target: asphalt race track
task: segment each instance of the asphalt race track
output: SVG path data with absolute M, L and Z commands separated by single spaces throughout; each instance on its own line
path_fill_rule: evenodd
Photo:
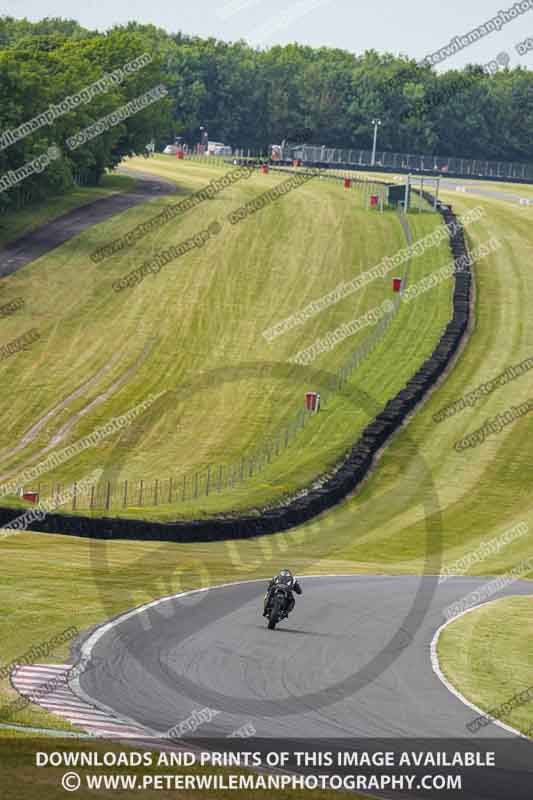
M 443 610 L 491 581 L 485 578 L 451 578 L 438 585 L 436 578 L 408 576 L 303 577 L 303 593 L 289 619 L 270 632 L 261 614 L 266 582 L 241 583 L 168 599 L 143 612 L 125 615 L 92 633 L 83 647 L 95 657 L 96 666 L 81 676 L 80 686 L 86 696 L 153 731 L 165 733 L 197 710 L 207 707 L 218 710 L 212 721 L 201 726 L 198 737 L 222 737 L 251 722 L 260 737 L 332 738 L 407 737 L 473 738 L 465 725 L 478 715 L 445 687 L 431 667 L 430 646 L 435 633 L 445 620 Z M 491 597 L 533 594 L 532 583 L 517 581 Z M 493 724 L 477 732 L 476 737 L 513 737 L 511 733 Z
M 494 189 L 485 189 L 480 182 L 470 182 L 467 180 L 454 180 L 445 178 L 441 178 L 441 185 L 443 190 L 463 192 L 469 194 L 490 198 L 494 198 L 511 202 L 528 205 L 533 204 L 533 200 L 527 196 Z
M 170 181 L 156 178 L 148 173 L 140 173 L 125 169 L 120 169 L 116 172 L 137 178 L 138 182 L 134 189 L 128 192 L 119 192 L 74 209 L 7 244 L 0 252 L 0 277 L 5 277 L 18 271 L 28 264 L 53 250 L 84 231 L 112 217 L 138 205 L 143 204 L 156 197 L 175 192 L 177 187 Z

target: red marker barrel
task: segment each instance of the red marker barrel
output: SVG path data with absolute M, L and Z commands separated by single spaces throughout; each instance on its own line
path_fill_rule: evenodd
M 306 392 L 306 409 L 309 411 L 315 411 L 317 403 L 317 392 Z
M 25 492 L 22 496 L 23 499 L 33 504 L 37 503 L 39 499 L 39 497 L 38 493 L 34 492 Z

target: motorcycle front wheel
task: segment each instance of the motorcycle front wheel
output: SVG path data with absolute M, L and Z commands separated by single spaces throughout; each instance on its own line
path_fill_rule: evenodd
M 280 600 L 276 597 L 273 602 L 269 617 L 269 621 L 268 626 L 269 629 L 274 629 L 277 622 L 278 622 L 280 615 Z

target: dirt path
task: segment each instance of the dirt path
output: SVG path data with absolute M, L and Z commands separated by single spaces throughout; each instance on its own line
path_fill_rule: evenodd
M 49 443 L 16 468 L 0 476 L 0 481 L 8 480 L 43 456 L 56 446 L 66 439 L 72 429 L 82 417 L 113 395 L 135 375 L 148 357 L 155 343 L 155 339 L 151 338 L 146 344 L 143 351 L 125 373 L 110 386 L 96 397 L 86 406 L 69 418 L 60 429 L 52 438 Z M 119 358 L 115 357 L 80 389 L 83 390 L 95 384 L 116 362 Z M 23 447 L 35 439 L 38 432 L 35 425 L 31 430 L 27 432 L 21 441 Z M 54 413 L 67 407 L 68 403 L 75 397 L 71 395 L 54 408 Z M 43 420 L 49 420 L 49 413 Z M 76 391 L 75 396 L 79 396 L 80 391 Z M 17 450 L 22 449 L 18 445 Z
M 177 191 L 174 183 L 160 179 L 155 179 L 147 173 L 131 172 L 125 169 L 119 172 L 131 175 L 140 181 L 133 191 L 99 199 L 89 204 L 73 210 L 13 241 L 0 250 L 0 278 L 12 274 L 33 261 L 58 247 L 87 229 L 129 209 L 162 195 Z
M 39 433 L 58 413 L 62 411 L 72 402 L 84 394 L 90 387 L 99 382 L 102 377 L 114 366 L 117 360 L 121 357 L 122 353 L 119 351 L 101 368 L 92 377 L 50 410 L 31 427 L 24 435 L 18 443 L 9 449 L 0 452 L 0 459 L 7 460 L 25 447 L 37 437 Z

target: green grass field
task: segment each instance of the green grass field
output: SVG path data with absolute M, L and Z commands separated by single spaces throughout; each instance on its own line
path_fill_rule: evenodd
M 94 228 L 6 280 L 5 297 L 25 297 L 25 309 L 1 323 L 6 342 L 33 326 L 42 333 L 29 358 L 21 355 L 0 362 L 2 379 L 19 387 L 17 398 L 0 398 L 0 418 L 10 421 L 0 434 L 3 484 L 50 453 L 59 451 L 154 394 L 163 393 L 156 405 L 129 427 L 42 476 L 43 483 L 72 484 L 97 468 L 120 490 L 123 482 L 183 481 L 209 465 L 232 465 L 282 429 L 303 405 L 304 392 L 342 366 L 370 329 L 353 335 L 307 367 L 287 363 L 290 358 L 341 323 L 353 321 L 392 296 L 392 275 L 374 282 L 270 343 L 262 335 L 263 331 L 407 245 L 396 212 L 369 213 L 339 184 L 316 179 L 235 226 L 223 222 L 230 211 L 285 180 L 287 176 L 254 174 L 137 242 L 136 246 L 95 265 L 89 254 L 153 215 L 172 200 L 170 196 L 131 210 Z M 421 298 L 402 308 L 372 357 L 359 367 L 351 382 L 372 397 L 372 410 L 355 407 L 349 390 L 339 394 L 271 464 L 242 485 L 186 502 L 139 508 L 136 494 L 127 512 L 133 516 L 169 518 L 264 506 L 303 488 L 317 475 L 335 465 L 374 412 L 400 389 L 433 348 L 450 316 L 450 282 L 434 290 L 431 305 Z M 220 236 L 145 279 L 140 286 L 116 294 L 111 284 L 166 246 L 179 243 L 216 220 L 224 223 Z M 162 157 L 132 160 L 126 166 L 176 180 L 180 195 L 202 187 L 225 172 L 220 167 Z M 412 261 L 412 283 L 450 260 L 446 242 Z M 441 217 L 425 214 L 408 218 L 415 240 L 434 230 Z
M 486 217 L 468 230 L 473 245 L 495 235 L 503 247 L 476 266 L 476 326 L 455 369 L 384 453 L 374 474 L 357 495 L 323 517 L 292 532 L 246 541 L 191 545 L 102 542 L 25 532 L 0 541 L 3 664 L 72 624 L 83 629 L 149 599 L 180 590 L 232 580 L 269 577 L 285 562 L 298 574 L 337 573 L 430 574 L 520 521 L 532 521 L 530 502 L 531 449 L 524 445 L 532 435 L 533 421 L 527 416 L 473 450 L 456 453 L 453 443 L 492 416 L 533 395 L 533 376 L 528 374 L 502 387 L 473 407 L 437 425 L 431 417 L 444 406 L 533 353 L 533 274 L 529 268 L 533 241 L 530 215 L 508 203 L 449 194 L 460 213 L 480 203 L 487 209 Z M 94 232 L 16 276 L 38 303 L 38 285 L 42 291 L 42 324 L 54 328 L 54 310 L 62 309 L 56 332 L 47 339 L 48 351 L 26 368 L 4 365 L 8 379 L 26 387 L 15 399 L 2 397 L 4 423 L 9 419 L 16 429 L 3 428 L 4 447 L 11 446 L 27 430 L 27 414 L 40 415 L 110 357 L 101 350 L 102 332 L 132 357 L 156 327 L 159 338 L 158 348 L 125 391 L 94 413 L 92 424 L 133 405 L 133 398 L 187 375 L 186 367 L 207 370 L 248 360 L 258 364 L 268 360 L 268 348 L 259 338 L 261 330 L 372 262 L 404 243 L 394 215 L 358 216 L 340 188 L 312 183 L 284 200 L 288 208 L 269 208 L 271 226 L 285 233 L 286 252 L 293 256 L 283 260 L 259 213 L 230 234 L 231 265 L 221 249 L 212 265 L 207 247 L 175 270 L 170 264 L 155 281 L 150 278 L 123 303 L 109 292 L 110 281 L 132 262 L 129 254 L 92 269 L 87 255 L 92 247 L 112 239 L 110 230 Z M 334 411 L 315 418 L 323 433 L 306 428 L 302 461 L 280 460 L 270 484 L 266 473 L 231 508 L 286 490 L 297 477 L 303 481 L 328 463 L 334 451 L 324 436 L 339 430 L 339 448 L 357 434 L 357 390 L 367 391 L 379 404 L 430 350 L 450 312 L 449 286 L 420 298 L 410 320 L 376 351 L 338 397 Z M 189 436 L 183 431 L 176 450 L 167 441 L 178 417 L 172 407 L 142 430 L 143 448 L 134 439 L 122 445 L 128 470 L 148 469 L 150 452 L 158 453 L 157 463 L 170 468 L 173 455 L 193 467 L 208 446 L 213 457 L 239 436 L 239 448 L 263 433 L 284 414 L 270 392 L 264 405 L 257 405 L 258 382 L 250 380 L 219 393 L 220 410 L 205 419 L 207 399 L 198 397 L 182 412 L 204 423 Z M 503 573 L 532 549 L 527 535 L 483 563 L 482 574 Z M 321 316 L 304 327 L 305 341 L 358 313 L 338 303 L 330 320 Z M 276 182 L 273 176 L 258 176 L 231 190 L 231 207 Z M 59 721 L 32 707 L 16 715 L 16 722 L 59 726 Z M 206 166 L 184 167 L 190 188 L 204 186 L 210 173 Z M 79 299 L 61 287 L 64 272 L 85 265 L 77 277 Z M 429 256 L 413 261 L 413 269 L 425 274 L 449 260 L 445 251 L 431 264 Z M 316 213 L 330 218 L 341 235 L 331 241 L 316 224 Z M 225 193 L 205 208 L 206 220 L 214 218 L 230 199 Z M 279 339 L 279 360 L 286 359 L 297 343 L 288 335 Z M 431 215 L 409 218 L 416 237 Z M 5 703 L 16 696 L 5 680 L 0 685 L 0 696 Z M 98 451 L 98 457 L 119 463 L 120 444 L 114 452 Z M 289 387 L 300 404 L 303 386 L 295 376 Z M 139 208 L 127 214 L 132 222 L 144 219 L 147 212 Z M 358 295 L 354 301 L 369 308 L 376 300 Z M 50 655 L 49 662 L 61 661 L 67 647 Z M 152 250 L 166 242 L 170 232 L 162 231 Z M 123 220 L 109 224 L 117 232 L 126 230 Z M 175 342 L 179 324 L 190 334 Z M 273 277 L 257 268 L 265 258 Z M 186 217 L 179 224 L 183 237 L 191 221 Z M 216 510 L 223 509 L 224 496 L 216 496 Z M 76 434 L 92 430 L 86 419 Z M 277 291 L 277 305 L 264 294 Z M 208 297 L 201 314 L 194 311 Z M 236 312 L 228 307 L 234 297 Z
M 487 713 L 499 709 L 517 695 L 533 686 L 532 674 L 533 666 L 533 597 L 510 597 L 486 604 L 454 621 L 441 634 L 438 651 L 441 667 L 449 680 L 466 698 Z M 533 738 L 533 699 L 524 704 L 518 704 L 506 714 L 501 712 L 496 718 Z

